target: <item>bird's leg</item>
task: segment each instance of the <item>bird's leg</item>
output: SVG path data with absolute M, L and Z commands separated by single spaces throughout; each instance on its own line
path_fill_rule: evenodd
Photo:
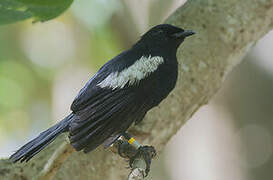
M 129 133 L 124 132 L 122 135 L 127 141 L 128 143 L 137 149 L 141 147 L 142 145 L 135 140 Z
M 122 157 L 126 157 L 129 158 L 129 164 L 132 169 L 136 161 L 143 159 L 146 165 L 145 170 L 145 175 L 147 176 L 150 170 L 151 161 L 156 155 L 156 151 L 154 147 L 152 146 L 143 146 L 134 139 L 131 135 L 127 133 L 123 133 L 123 137 L 128 141 L 126 142 L 121 143 L 118 149 L 119 153 Z M 126 156 L 125 153 L 124 153 L 126 150 Z

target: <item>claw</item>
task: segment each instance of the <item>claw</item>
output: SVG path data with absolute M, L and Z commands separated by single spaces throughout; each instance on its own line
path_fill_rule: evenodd
M 133 168 L 133 164 L 136 159 L 138 159 L 143 158 L 145 162 L 146 166 L 145 173 L 145 177 L 147 176 L 150 170 L 151 163 L 152 157 L 153 159 L 156 155 L 156 151 L 154 147 L 152 146 L 142 146 L 138 148 L 136 154 L 132 157 L 130 159 L 129 164 L 131 168 Z

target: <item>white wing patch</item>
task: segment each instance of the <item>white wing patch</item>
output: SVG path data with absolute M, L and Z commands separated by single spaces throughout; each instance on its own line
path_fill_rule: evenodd
M 141 80 L 145 78 L 150 74 L 156 70 L 160 64 L 164 63 L 164 61 L 163 57 L 157 56 L 151 57 L 151 55 L 148 57 L 143 56 L 132 65 L 120 72 L 113 72 L 109 75 L 102 81 L 97 85 L 102 88 L 109 87 L 113 89 L 122 88 L 128 83 L 130 84 L 128 85 L 133 85 L 137 83 Z

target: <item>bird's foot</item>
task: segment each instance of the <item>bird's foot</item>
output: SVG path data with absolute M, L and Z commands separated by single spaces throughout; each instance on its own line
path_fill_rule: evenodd
M 147 176 L 150 170 L 151 162 L 151 161 L 156 155 L 156 151 L 154 147 L 152 146 L 140 146 L 136 151 L 135 155 L 130 158 L 129 163 L 130 166 L 133 170 L 134 168 L 134 166 L 138 166 L 137 163 L 144 160 L 145 164 L 145 176 Z
M 154 147 L 152 146 L 143 146 L 133 138 L 130 134 L 126 133 L 122 135 L 124 139 L 120 139 L 115 143 L 117 151 L 117 152 L 120 156 L 124 158 L 129 159 L 129 166 L 132 170 L 129 176 L 134 174 L 136 171 L 143 175 L 143 177 L 145 177 L 149 174 L 152 159 L 156 156 L 156 151 Z

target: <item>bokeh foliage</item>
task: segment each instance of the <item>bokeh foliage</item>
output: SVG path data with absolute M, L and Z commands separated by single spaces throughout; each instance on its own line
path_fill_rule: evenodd
M 1 0 L 0 3 L 0 25 L 12 23 L 30 18 L 32 18 L 34 22 L 41 21 L 46 21 L 54 18 L 58 16 L 62 13 L 70 6 L 73 1 L 74 0 Z

